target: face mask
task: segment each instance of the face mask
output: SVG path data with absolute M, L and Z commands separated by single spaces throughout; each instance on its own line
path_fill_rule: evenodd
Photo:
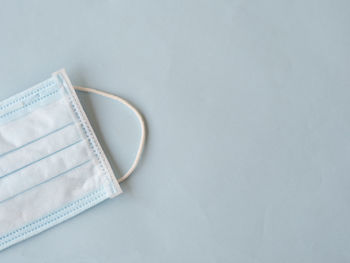
M 77 90 L 91 92 L 117 100 L 125 104 L 135 112 L 141 123 L 142 132 L 141 141 L 134 163 L 126 174 L 117 180 L 84 112 L 73 87 L 64 70 L 52 74 L 51 78 L 0 103 L 0 251 L 56 225 L 107 199 L 118 195 L 122 192 L 119 183 L 127 178 L 134 170 L 140 158 L 145 138 L 145 126 L 142 116 L 134 107 L 124 100 L 114 95 L 92 89 L 76 87 Z

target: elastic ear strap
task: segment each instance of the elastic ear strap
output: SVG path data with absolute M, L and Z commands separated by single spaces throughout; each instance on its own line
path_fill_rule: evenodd
M 141 137 L 140 142 L 135 159 L 132 165 L 128 171 L 121 177 L 117 180 L 120 184 L 122 182 L 130 176 L 135 169 L 139 161 L 144 148 L 146 135 L 146 131 L 145 122 L 143 117 L 141 114 L 134 106 L 124 99 L 118 96 L 109 93 L 94 89 L 76 86 L 74 86 L 75 89 L 80 91 L 93 93 L 106 97 L 116 100 L 120 102 L 125 105 L 133 111 L 139 120 L 141 127 Z

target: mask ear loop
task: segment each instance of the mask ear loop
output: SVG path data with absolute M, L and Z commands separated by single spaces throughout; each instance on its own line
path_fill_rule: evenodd
M 124 99 L 120 97 L 113 94 L 90 88 L 82 87 L 78 86 L 74 86 L 74 90 L 75 89 L 79 91 L 94 93 L 117 101 L 125 105 L 134 112 L 138 119 L 140 123 L 141 129 L 141 137 L 139 145 L 134 162 L 127 172 L 121 177 L 117 180 L 120 183 L 127 179 L 133 172 L 138 164 L 145 145 L 146 131 L 145 122 L 143 117 L 141 114 L 134 106 Z

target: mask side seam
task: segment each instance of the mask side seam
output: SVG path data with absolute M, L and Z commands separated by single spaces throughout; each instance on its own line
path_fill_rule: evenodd
M 82 109 L 77 97 L 74 90 L 66 79 L 67 77 L 65 73 L 60 73 L 59 76 L 62 80 L 62 84 L 68 91 L 68 97 L 70 102 L 72 106 L 72 109 L 77 117 L 83 131 L 88 140 L 90 146 L 92 150 L 98 159 L 99 165 L 103 173 L 105 178 L 109 181 L 110 187 L 112 191 L 114 197 L 118 192 L 119 189 L 119 193 L 122 191 L 118 183 L 114 183 L 112 178 L 113 174 L 110 170 L 106 165 L 108 165 L 108 161 L 104 158 L 100 148 L 96 142 L 94 142 L 98 140 L 95 137 L 90 124 Z
M 92 136 L 90 131 L 88 130 L 86 126 L 87 126 L 80 115 L 80 113 L 77 108 L 76 103 L 75 101 L 72 101 L 72 98 L 70 98 L 71 102 L 72 108 L 78 119 L 82 129 L 84 133 L 87 138 L 90 147 L 94 153 L 98 160 L 100 169 L 102 170 L 103 174 L 105 174 L 107 173 L 105 168 L 101 160 L 101 159 L 100 155 L 95 146 L 92 138 L 90 137 Z M 113 191 L 115 191 L 114 188 Z

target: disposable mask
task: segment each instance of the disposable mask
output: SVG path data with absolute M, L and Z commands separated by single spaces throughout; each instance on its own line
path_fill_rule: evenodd
M 56 225 L 109 198 L 115 197 L 122 192 L 119 183 L 127 178 L 134 170 L 139 160 L 143 148 L 145 137 L 145 124 L 139 112 L 126 101 L 116 96 L 92 89 L 76 87 L 77 90 L 89 91 L 118 100 L 131 108 L 140 119 L 142 131 L 141 142 L 134 163 L 126 174 L 117 180 L 76 95 L 75 90 L 63 69 L 53 74 L 51 78 L 0 103 L 0 251 L 8 247 Z

